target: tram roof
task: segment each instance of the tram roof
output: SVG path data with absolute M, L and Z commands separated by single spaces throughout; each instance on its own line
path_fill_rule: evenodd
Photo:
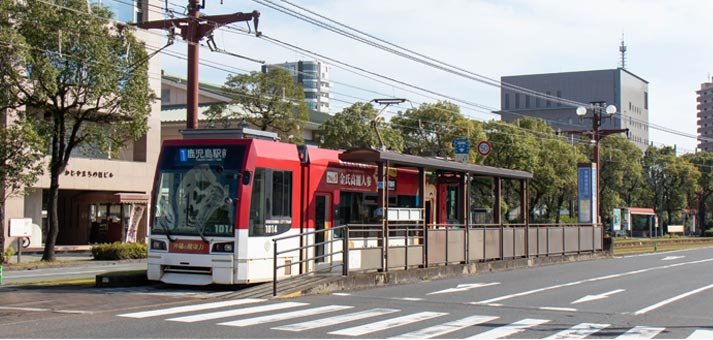
M 458 162 L 435 158 L 404 154 L 391 151 L 383 151 L 366 148 L 349 149 L 339 155 L 339 159 L 347 162 L 370 163 L 375 163 L 388 161 L 390 165 L 403 167 L 422 168 L 434 170 L 442 170 L 479 175 L 519 179 L 529 179 L 533 178 L 533 174 L 526 171 L 516 170 Z

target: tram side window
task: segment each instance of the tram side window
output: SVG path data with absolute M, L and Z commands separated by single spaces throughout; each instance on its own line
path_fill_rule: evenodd
M 249 226 L 249 236 L 264 236 L 275 235 L 289 230 L 291 226 L 292 184 L 292 172 L 257 168 L 254 174 L 252 193 L 251 198 Z

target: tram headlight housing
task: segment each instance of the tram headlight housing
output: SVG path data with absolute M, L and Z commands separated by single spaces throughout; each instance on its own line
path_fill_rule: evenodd
M 151 240 L 151 241 L 150 245 L 152 250 L 166 250 L 166 242 L 165 242 L 158 240 Z
M 232 253 L 234 252 L 234 243 L 230 242 L 228 243 L 217 243 L 213 244 L 212 249 L 213 252 Z

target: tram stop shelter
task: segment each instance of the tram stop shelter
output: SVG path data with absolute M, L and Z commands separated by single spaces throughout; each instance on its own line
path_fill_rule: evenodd
M 373 234 L 378 233 L 377 242 L 381 247 L 354 247 L 354 240 L 349 247 L 350 259 L 357 259 L 359 267 L 366 269 L 377 267 L 384 270 L 449 263 L 462 263 L 478 260 L 521 257 L 529 254 L 528 247 L 527 187 L 528 180 L 534 177 L 529 172 L 456 162 L 442 159 L 402 154 L 395 152 L 361 148 L 346 151 L 338 156 L 341 161 L 376 165 L 379 213 L 381 217 L 381 225 L 351 226 L 349 232 L 352 236 L 366 235 L 365 228 Z M 418 172 L 417 208 L 395 208 L 389 206 L 389 181 L 389 169 L 403 168 Z M 515 180 L 520 199 L 517 223 L 504 228 L 501 207 L 503 195 L 503 183 L 507 180 Z M 482 219 L 491 223 L 478 223 L 478 215 L 489 209 L 477 208 L 471 199 L 472 187 L 482 182 L 486 178 L 492 200 L 489 218 Z M 350 263 L 350 269 L 356 269 L 357 263 Z

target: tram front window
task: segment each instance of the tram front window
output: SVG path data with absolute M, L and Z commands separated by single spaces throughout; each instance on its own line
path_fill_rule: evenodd
M 175 148 L 164 150 L 156 189 L 154 222 L 151 230 L 151 234 L 161 234 L 199 236 L 224 236 L 229 237 L 234 235 L 235 215 L 235 201 L 240 170 L 226 167 L 229 154 L 220 150 L 227 148 L 217 149 L 210 154 L 217 152 L 221 157 L 191 159 L 186 150 L 193 150 L 192 157 L 196 158 L 194 148 Z M 202 150 L 206 148 L 197 148 Z

